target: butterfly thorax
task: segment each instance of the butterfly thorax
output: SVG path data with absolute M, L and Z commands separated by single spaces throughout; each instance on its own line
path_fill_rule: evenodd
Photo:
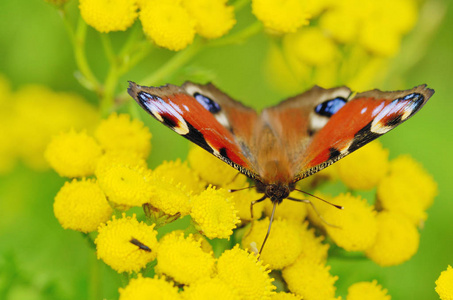
M 261 182 L 256 182 L 256 188 L 258 192 L 263 193 L 274 203 L 274 202 L 281 203 L 283 199 L 287 198 L 289 196 L 290 192 L 294 190 L 294 184 L 279 183 L 265 184 Z

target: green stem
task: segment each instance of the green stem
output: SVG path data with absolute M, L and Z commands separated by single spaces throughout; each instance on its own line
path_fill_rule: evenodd
M 95 300 L 103 298 L 101 290 L 102 292 L 100 269 L 100 263 L 93 252 L 90 255 L 90 278 L 89 295 L 89 299 Z
M 239 11 L 240 10 L 251 1 L 249 0 L 238 0 L 233 4 L 235 11 Z
M 117 58 L 115 53 L 114 53 L 110 38 L 109 34 L 105 33 L 99 33 L 104 50 L 105 53 L 108 60 L 111 65 L 117 64 Z

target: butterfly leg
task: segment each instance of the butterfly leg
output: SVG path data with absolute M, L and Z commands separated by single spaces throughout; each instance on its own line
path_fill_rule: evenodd
M 286 199 L 293 201 L 306 203 L 310 204 L 313 209 L 318 217 L 327 225 L 332 227 L 341 229 L 341 227 L 332 224 L 326 221 L 323 217 L 319 212 L 315 205 L 309 200 L 305 199 L 297 199 L 289 197 Z
M 268 197 L 265 194 L 263 197 L 257 200 L 252 201 L 250 206 L 251 220 L 251 225 L 250 229 L 246 234 L 247 237 L 252 231 L 253 229 L 253 223 L 254 225 L 253 219 L 254 221 L 253 211 L 253 207 L 254 205 L 263 201 Z M 256 246 L 252 247 L 257 250 L 253 251 L 257 254 L 258 252 Z

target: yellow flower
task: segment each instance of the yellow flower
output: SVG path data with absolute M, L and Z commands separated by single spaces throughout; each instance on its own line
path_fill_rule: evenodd
M 80 0 L 79 8 L 82 17 L 86 23 L 102 33 L 107 33 L 113 31 L 124 31 L 132 25 L 137 17 L 137 11 L 138 7 L 135 0 Z
M 326 36 L 320 28 L 316 27 L 310 27 L 308 28 L 303 28 L 298 31 L 297 32 L 285 35 L 283 42 L 284 48 L 287 55 L 294 55 L 300 62 L 316 66 L 328 65 L 339 55 L 338 50 L 336 45 L 330 38 Z M 317 46 L 307 47 L 307 45 L 315 45 Z
M 258 261 L 256 256 L 240 248 L 237 244 L 233 249 L 224 251 L 218 260 L 217 267 L 218 277 L 225 282 L 234 288 L 240 295 L 244 299 L 254 300 L 255 299 L 268 299 L 276 287 L 272 284 L 273 280 L 268 274 L 270 271 L 263 265 L 262 261 Z
M 360 300 L 364 299 L 371 300 L 390 300 L 391 296 L 387 294 L 387 290 L 382 288 L 375 279 L 371 282 L 361 282 L 355 283 L 348 288 L 348 294 L 346 300 Z
M 321 218 L 321 217 L 325 219 L 324 216 L 326 211 L 330 210 L 334 211 L 338 213 L 343 213 L 338 209 L 331 206 L 331 205 L 320 200 L 312 197 L 308 198 L 313 204 L 316 209 L 316 212 L 310 204 L 307 204 L 307 210 L 308 214 L 307 215 L 311 225 L 323 229 L 327 225 Z M 327 201 L 331 202 L 332 197 L 325 194 L 323 194 L 317 191 L 313 194 L 316 196 Z
M 52 137 L 62 131 L 66 131 L 72 128 L 75 130 L 87 129 L 89 131 L 98 121 L 98 113 L 93 106 L 88 104 L 84 99 L 79 96 L 74 94 L 61 92 L 57 93 L 44 86 L 30 85 L 21 88 L 15 95 L 15 105 L 14 110 L 17 114 L 15 121 L 17 122 L 14 129 L 17 135 L 17 145 L 21 145 L 17 149 L 20 155 L 29 166 L 37 170 L 48 169 L 48 164 L 44 157 L 44 152 Z
M 164 277 L 159 278 L 156 276 L 153 278 L 149 278 L 143 277 L 139 273 L 138 278 L 130 280 L 128 285 L 124 288 L 120 288 L 119 291 L 120 295 L 119 300 L 143 300 L 150 299 L 151 296 L 156 299 L 169 300 L 178 300 L 182 299 L 178 292 L 178 288 L 171 282 L 166 281 Z
M 400 264 L 410 259 L 417 251 L 419 244 L 419 233 L 413 224 L 403 215 L 393 212 L 383 211 L 377 214 L 378 232 L 375 244 L 366 250 L 366 256 L 381 266 L 390 266 Z
M 230 286 L 221 280 L 217 277 L 213 277 L 215 278 L 210 278 L 199 281 L 189 286 L 185 287 L 183 294 L 184 299 L 189 300 L 209 300 L 213 299 L 220 300 L 239 300 L 241 299 L 236 291 Z
M 93 175 L 96 164 L 101 154 L 101 148 L 92 137 L 83 132 L 78 133 L 72 130 L 53 137 L 45 152 L 45 157 L 51 166 L 60 176 L 73 177 L 80 177 Z
M 308 222 L 303 223 L 305 224 L 299 226 L 298 233 L 302 240 L 302 249 L 301 253 L 298 259 L 302 259 L 300 257 L 301 256 L 305 257 L 303 259 L 321 263 L 325 263 L 327 259 L 329 244 L 323 244 L 324 236 L 317 237 L 313 228 L 308 229 Z
M 272 224 L 271 232 L 267 240 L 260 257 L 266 265 L 267 263 L 271 269 L 281 269 L 293 263 L 302 251 L 303 245 L 302 239 L 299 233 L 300 227 L 294 223 L 284 219 L 275 219 Z M 242 240 L 242 246 L 251 250 L 256 247 L 256 248 L 260 249 L 269 226 L 269 218 L 258 221 L 254 221 L 250 231 L 245 234 Z
M 395 159 L 390 162 L 390 174 L 399 174 L 407 179 L 407 182 L 410 182 L 411 187 L 420 195 L 419 199 L 421 202 L 423 210 L 430 207 L 435 197 L 438 193 L 438 189 L 437 184 L 434 180 L 432 176 L 423 168 L 423 166 L 408 155 L 401 155 Z
M 329 273 L 330 267 L 324 265 L 318 262 L 306 259 L 302 255 L 291 265 L 282 270 L 283 277 L 287 284 L 290 291 L 298 295 L 302 296 L 303 299 L 318 300 L 322 300 L 333 299 L 335 296 L 335 288 L 334 284 L 338 278 L 337 276 L 333 276 Z
M 172 179 L 176 183 L 181 183 L 188 191 L 192 191 L 194 194 L 198 194 L 204 190 L 206 183 L 202 182 L 198 175 L 190 168 L 188 166 L 186 162 L 182 163 L 180 159 L 175 160 L 177 161 L 165 161 L 160 165 L 155 168 L 153 172 L 155 178 L 163 178 Z
M 214 156 L 205 150 L 200 147 L 195 146 L 191 148 L 188 155 L 188 160 L 190 165 L 200 176 L 205 181 L 214 185 L 221 186 L 226 185 L 234 181 L 234 180 L 238 175 L 238 171 Z M 239 179 L 246 181 L 243 176 L 239 176 Z M 237 186 L 241 186 L 239 182 Z
M 320 27 L 328 32 L 332 37 L 332 38 L 341 43 L 349 43 L 353 41 L 357 37 L 359 29 L 359 19 L 348 9 L 336 9 L 334 10 L 330 10 L 321 15 L 320 20 Z
M 361 30 L 359 34 L 359 39 L 360 43 L 364 48 L 373 53 L 380 56 L 391 57 L 397 54 L 400 49 L 401 45 L 401 35 L 397 32 L 394 29 L 385 19 L 381 22 L 366 22 L 362 25 Z
M 123 151 L 119 150 L 120 151 L 110 151 L 103 154 L 99 159 L 97 163 L 95 171 L 95 175 L 97 176 L 101 175 L 113 166 L 118 165 L 126 166 L 130 167 L 147 168 L 147 164 L 144 158 L 141 157 L 138 153 L 134 152 Z
M 222 189 L 218 190 L 210 186 L 203 192 L 199 195 L 193 196 L 192 199 L 193 206 L 190 214 L 202 234 L 211 239 L 214 238 L 228 238 L 234 232 L 232 231 L 240 221 L 236 213 L 236 211 L 227 191 Z
M 262 197 L 262 194 L 257 193 L 254 188 L 249 188 L 249 189 L 233 192 L 230 193 L 229 197 L 234 204 L 234 208 L 237 210 L 237 214 L 242 221 L 251 221 L 251 215 L 250 208 L 251 202 L 257 200 Z M 264 208 L 264 204 L 266 201 L 257 203 L 253 206 L 253 215 L 254 219 L 259 219 L 261 216 Z
M 156 252 L 158 245 L 156 237 L 157 233 L 154 229 L 154 225 L 149 226 L 142 222 L 138 222 L 135 215 L 128 217 L 123 213 L 122 218 L 116 220 L 115 216 L 109 221 L 98 228 L 99 233 L 95 241 L 98 259 L 101 259 L 108 265 L 119 273 L 124 272 L 136 272 L 145 267 L 145 265 L 156 258 Z M 146 248 L 138 246 L 137 242 L 146 247 Z
M 360 199 L 360 197 L 355 197 L 349 194 L 341 194 L 332 200 L 333 203 L 344 206 L 344 210 L 332 209 L 327 210 L 323 215 L 326 220 L 337 227 L 326 225 L 324 227 L 331 238 L 337 245 L 349 251 L 358 251 L 367 249 L 375 242 L 378 229 L 377 226 L 376 215 L 373 206 L 369 205 L 365 199 Z
M 101 145 L 107 152 L 112 151 L 123 151 L 134 152 L 145 158 L 147 157 L 150 151 L 151 147 L 150 141 L 151 135 L 148 128 L 144 126 L 143 122 L 136 120 L 130 120 L 130 116 L 126 114 L 119 114 L 113 113 L 107 119 L 102 121 L 98 126 L 95 132 L 95 136 Z
M 54 203 L 54 213 L 63 228 L 75 230 L 83 232 L 88 232 L 95 231 L 100 224 L 107 221 L 110 217 L 113 211 L 108 202 L 104 194 L 97 183 L 93 180 L 85 179 L 78 181 L 74 179 L 72 182 L 66 182 L 57 194 Z
M 196 23 L 195 30 L 196 28 L 197 33 L 206 38 L 212 39 L 220 37 L 224 35 L 235 25 L 236 21 L 234 17 L 234 7 L 226 5 L 226 0 L 184 0 L 183 5 L 187 10 L 190 16 L 194 18 Z
M 283 33 L 294 32 L 303 25 L 308 25 L 310 16 L 307 10 L 306 1 L 294 0 L 277 1 L 267 0 L 252 0 L 252 12 L 264 25 L 268 29 Z
M 452 300 L 453 298 L 453 268 L 450 266 L 448 266 L 446 271 L 441 272 L 441 274 L 434 284 L 436 284 L 436 288 L 435 289 L 438 294 L 439 295 L 441 300 Z
M 192 207 L 192 202 L 190 196 L 192 194 L 185 189 L 187 188 L 179 183 L 175 184 L 173 180 L 168 179 L 156 176 L 153 172 L 152 178 L 149 184 L 150 193 L 149 202 L 152 206 L 162 211 L 168 215 L 175 215 L 179 213 L 184 216 L 189 214 Z
M 306 218 L 307 214 L 307 204 L 286 199 L 280 203 L 276 209 L 274 218 L 280 218 L 298 222 L 301 223 Z M 265 200 L 264 211 L 266 216 L 270 217 L 272 213 L 273 205 L 271 201 Z M 303 198 L 302 194 L 298 192 L 294 192 L 289 196 L 297 198 Z
M 383 148 L 381 142 L 375 141 L 362 148 L 339 161 L 336 165 L 340 179 L 351 189 L 366 190 L 374 188 L 384 177 L 387 174 L 389 165 L 388 159 L 389 151 Z
M 185 8 L 181 5 L 180 1 L 167 1 L 151 0 L 140 10 L 140 18 L 144 33 L 150 38 L 159 46 L 175 51 L 182 50 L 192 43 L 195 35 L 195 20 L 189 14 Z
M 278 292 L 280 293 L 273 294 L 270 299 L 271 300 L 302 300 L 302 297 L 288 292 Z
M 393 173 L 383 179 L 378 186 L 377 193 L 378 204 L 385 210 L 397 212 L 401 213 L 407 216 L 414 224 L 418 225 L 426 219 L 427 215 L 424 208 L 426 202 L 422 199 L 423 195 L 418 190 L 411 178 L 403 174 Z M 414 174 L 416 178 L 416 174 Z
M 215 260 L 211 253 L 207 253 L 202 250 L 200 246 L 200 242 L 195 241 L 195 240 L 191 234 L 185 239 L 183 234 L 172 232 L 164 237 L 160 242 L 159 250 L 157 256 L 158 263 L 155 269 L 157 273 L 166 275 L 172 278 L 177 282 L 181 284 L 192 284 L 199 280 L 211 277 L 214 274 Z
M 195 233 L 191 235 L 196 242 L 200 242 L 200 246 L 203 251 L 210 254 L 211 253 L 213 252 L 213 249 L 211 245 L 207 239 L 202 235 L 198 233 Z M 183 234 L 185 233 L 184 230 L 175 230 L 171 232 L 173 232 L 178 235 L 181 234 L 185 235 Z M 166 238 L 167 234 L 159 241 L 161 241 Z

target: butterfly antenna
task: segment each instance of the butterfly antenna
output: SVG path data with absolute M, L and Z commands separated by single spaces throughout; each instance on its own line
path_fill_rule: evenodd
M 273 208 L 269 224 L 268 229 L 266 235 L 259 251 L 260 257 L 263 250 L 265 244 L 270 234 L 271 226 L 273 221 L 276 208 L 276 207 L 278 203 L 276 200 L 273 204 Z
M 317 215 L 322 221 L 323 222 L 327 225 L 333 227 L 341 229 L 341 227 L 336 225 L 334 225 L 325 220 L 321 214 L 319 212 L 316 207 L 310 200 L 304 199 L 298 199 L 290 197 L 289 197 L 286 199 L 293 201 L 301 202 L 310 204 L 313 209 Z M 330 202 L 329 204 L 331 204 Z
M 293 190 L 295 190 L 305 194 L 313 197 L 326 203 L 339 209 L 344 209 L 344 207 L 339 205 L 334 204 L 330 202 L 319 197 L 304 191 L 296 189 Z M 294 200 L 296 201 L 300 199 L 292 199 L 290 200 Z M 288 199 L 290 199 L 289 197 Z
M 235 192 L 248 189 L 253 188 L 256 186 L 251 186 L 247 187 L 238 189 L 229 189 L 229 192 Z
M 257 200 L 252 201 L 250 205 L 251 224 L 250 230 L 246 234 L 245 236 L 247 236 L 252 232 L 254 223 L 253 220 L 254 220 L 253 211 L 253 207 L 254 205 L 263 201 L 268 197 L 265 194 L 263 197 Z

